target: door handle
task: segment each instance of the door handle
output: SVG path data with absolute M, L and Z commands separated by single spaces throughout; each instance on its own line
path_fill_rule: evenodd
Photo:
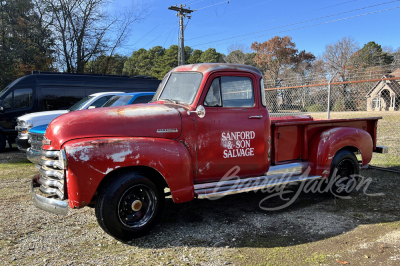
M 249 119 L 260 119 L 264 116 L 260 115 L 258 116 L 250 116 Z

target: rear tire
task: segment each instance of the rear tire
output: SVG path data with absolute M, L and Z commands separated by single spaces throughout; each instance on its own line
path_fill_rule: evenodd
M 6 145 L 6 141 L 5 137 L 1 134 L 0 135 L 0 152 L 3 152 L 5 149 Z
M 139 173 L 121 173 L 115 175 L 108 183 L 104 185 L 96 201 L 95 212 L 98 223 L 104 231 L 117 239 L 125 241 L 141 237 L 145 235 L 154 228 L 161 216 L 164 205 L 164 195 L 161 188 L 159 188 L 149 179 Z
M 357 185 L 357 179 L 356 177 L 359 173 L 359 166 L 358 161 L 355 155 L 350 151 L 345 149 L 337 152 L 332 162 L 331 167 L 330 177 L 329 178 L 331 186 L 330 189 L 330 193 L 335 196 L 341 197 L 342 196 L 347 196 L 354 190 Z

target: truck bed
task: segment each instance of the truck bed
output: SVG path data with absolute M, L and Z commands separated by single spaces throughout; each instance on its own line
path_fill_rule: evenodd
M 308 115 L 304 115 L 301 116 L 271 117 L 271 135 L 272 139 L 271 156 L 271 163 L 274 164 L 286 163 L 290 161 L 307 160 L 309 155 L 308 152 L 309 142 L 315 133 L 323 129 L 330 127 L 349 127 L 358 128 L 367 131 L 372 137 L 374 151 L 376 148 L 377 121 L 383 117 L 358 118 L 342 119 L 316 119 Z

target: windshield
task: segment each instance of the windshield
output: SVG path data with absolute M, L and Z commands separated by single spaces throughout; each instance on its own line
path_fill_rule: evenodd
M 1 90 L 0 94 L 0 98 L 9 91 L 10 88 L 14 86 L 17 82 L 24 78 L 25 77 L 21 77 L 15 80 L 7 86 L 2 90 Z
M 106 107 L 117 106 L 127 105 L 130 100 L 133 96 L 131 95 L 126 95 L 122 96 L 115 96 L 109 99 L 102 107 Z
M 182 102 L 190 104 L 193 102 L 202 79 L 202 74 L 195 72 L 184 72 L 180 73 L 179 72 L 175 73 L 172 73 L 169 78 L 158 100 L 168 99 L 177 102 L 177 103 Z
M 88 101 L 93 98 L 95 97 L 93 96 L 86 96 L 68 109 L 70 111 L 80 110 L 81 107 Z

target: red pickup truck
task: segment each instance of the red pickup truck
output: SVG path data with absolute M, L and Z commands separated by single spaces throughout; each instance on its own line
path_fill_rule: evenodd
M 293 182 L 332 177 L 333 168 L 338 170 L 341 177 L 359 173 L 359 164 L 365 165 L 369 163 L 373 152 L 384 152 L 382 148 L 376 146 L 377 118 L 318 120 L 308 116 L 270 118 L 266 105 L 262 74 L 258 69 L 250 66 L 230 64 L 196 64 L 177 67 L 168 73 L 161 83 L 151 103 L 80 111 L 59 116 L 48 125 L 43 142 L 40 173 L 32 179 L 31 192 L 33 202 L 38 208 L 58 214 L 66 214 L 69 208 L 94 207 L 98 222 L 106 232 L 118 239 L 126 240 L 142 236 L 151 230 L 160 218 L 165 196 L 170 194 L 175 203 L 187 202 L 196 198 L 219 197 Z M 359 163 L 355 154 L 361 154 L 362 159 Z

